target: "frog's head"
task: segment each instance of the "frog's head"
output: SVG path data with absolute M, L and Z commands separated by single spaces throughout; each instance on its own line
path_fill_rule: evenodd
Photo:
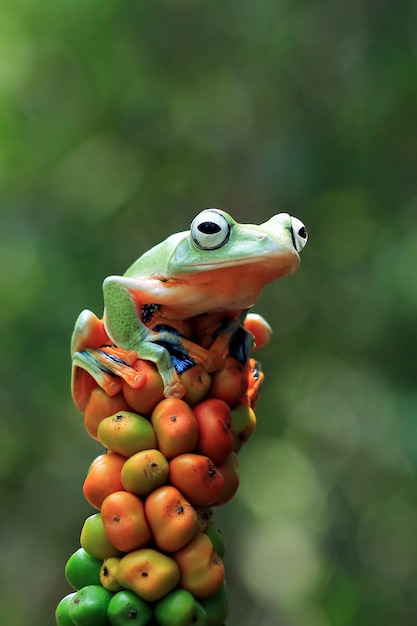
M 299 253 L 307 241 L 307 231 L 300 221 L 286 213 L 277 214 L 261 225 L 238 224 L 229 214 L 218 209 L 206 209 L 198 214 L 191 223 L 190 230 L 174 234 L 141 256 L 126 272 L 124 276 L 141 282 L 142 292 L 146 292 L 147 302 L 164 305 L 166 315 L 184 319 L 208 312 L 235 311 L 251 307 L 266 284 L 296 271 L 300 263 Z
M 170 259 L 170 267 L 174 274 L 201 272 L 232 268 L 237 268 L 236 276 L 237 280 L 244 266 L 251 266 L 258 274 L 259 282 L 265 284 L 280 277 L 295 272 L 300 264 L 299 253 L 307 243 L 307 230 L 300 220 L 285 213 L 277 214 L 263 224 L 257 225 L 237 223 L 229 214 L 219 209 L 206 209 L 199 213 L 191 223 L 190 230 L 181 239 L 176 246 Z

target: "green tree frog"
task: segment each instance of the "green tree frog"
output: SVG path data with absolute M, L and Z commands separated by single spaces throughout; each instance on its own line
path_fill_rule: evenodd
M 89 310 L 82 311 L 76 323 L 71 348 L 74 368 L 73 393 L 77 405 L 83 404 L 81 400 L 77 401 L 80 368 L 111 394 L 116 376 L 129 377 L 132 371 L 126 360 L 107 355 L 100 350 L 100 346 L 112 344 L 138 358 L 155 362 L 164 384 L 164 394 L 168 397 L 182 397 L 184 390 L 174 363 L 173 353 L 191 363 L 202 362 L 209 372 L 217 368 L 236 330 L 243 327 L 243 321 L 248 310 L 256 301 L 263 287 L 273 281 L 296 271 L 300 263 L 299 253 L 307 242 L 307 231 L 300 220 L 284 212 L 276 215 L 261 225 L 239 224 L 229 214 L 219 209 L 205 209 L 193 219 L 189 230 L 172 235 L 140 256 L 122 276 L 109 276 L 103 282 L 104 314 L 101 321 Z

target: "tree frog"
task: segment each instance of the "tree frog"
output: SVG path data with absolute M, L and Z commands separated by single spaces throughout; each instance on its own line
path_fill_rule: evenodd
M 89 310 L 82 311 L 76 323 L 71 346 L 75 375 L 73 379 L 73 394 L 77 404 L 78 367 L 85 371 L 110 394 L 114 393 L 117 375 L 127 379 L 132 373 L 131 362 L 138 358 L 154 362 L 162 378 L 165 397 L 182 397 L 184 390 L 173 362 L 172 354 L 176 352 L 192 362 L 202 362 L 209 372 L 217 368 L 232 337 L 238 327 L 242 328 L 245 315 L 256 301 L 263 287 L 273 281 L 296 271 L 300 263 L 299 253 L 307 242 L 307 230 L 300 220 L 285 213 L 277 214 L 261 225 L 239 224 L 225 211 L 213 208 L 201 211 L 191 222 L 190 229 L 172 235 L 140 256 L 122 276 L 109 276 L 103 282 L 104 314 L 101 321 Z M 99 347 L 112 344 L 131 357 L 131 361 L 104 353 Z M 135 381 L 130 378 L 130 384 L 134 387 Z

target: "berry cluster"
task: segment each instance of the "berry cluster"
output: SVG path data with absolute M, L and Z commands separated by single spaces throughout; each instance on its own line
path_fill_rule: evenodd
M 93 388 L 84 412 L 84 422 L 89 435 L 101 442 L 105 450 L 91 463 L 83 487 L 84 496 L 96 511 L 84 521 L 80 538 L 80 547 L 68 560 L 65 570 L 67 580 L 74 590 L 60 601 L 56 610 L 57 626 L 122 626 L 126 624 L 161 626 L 223 626 L 228 610 L 223 559 L 225 543 L 212 518 L 213 508 L 227 503 L 235 494 L 239 484 L 237 453 L 252 434 L 256 421 L 254 409 L 263 375 L 252 357 L 243 362 L 228 355 L 218 370 L 208 374 L 201 364 L 194 365 L 179 376 L 187 392 L 182 398 L 164 398 L 162 379 L 153 363 L 139 359 L 131 365 L 137 374 L 135 388 L 124 380 L 118 393 L 109 396 L 99 385 Z M 111 354 L 112 347 L 102 348 Z

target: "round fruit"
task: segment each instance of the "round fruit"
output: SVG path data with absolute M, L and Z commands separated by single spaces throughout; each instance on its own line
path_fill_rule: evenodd
M 208 626 L 208 619 L 207 614 L 204 608 L 200 602 L 196 600 L 196 611 L 195 615 L 194 622 L 192 622 L 193 626 Z
M 110 591 L 115 592 L 119 591 L 121 588 L 117 580 L 117 569 L 121 558 L 112 557 L 104 560 L 101 566 L 100 573 L 100 582 L 104 588 Z
M 79 548 L 68 560 L 65 567 L 65 575 L 68 582 L 74 589 L 78 590 L 87 585 L 96 585 L 100 584 L 100 575 L 101 561 L 93 557 L 82 548 Z
M 171 460 L 169 467 L 169 479 L 170 483 L 179 489 L 193 506 L 207 506 L 219 499 L 224 489 L 225 483 L 223 476 L 217 470 L 211 459 L 202 455 L 187 453 L 178 456 Z
M 56 608 L 55 614 L 56 626 L 74 626 L 74 623 L 70 617 L 69 613 L 69 609 L 72 598 L 75 596 L 75 592 L 72 592 L 61 599 Z
M 121 474 L 121 479 L 124 489 L 138 496 L 145 496 L 155 489 L 161 486 L 167 482 L 169 471 L 168 461 L 160 451 L 156 449 L 144 450 L 133 455 L 125 461 Z
M 109 416 L 110 416 L 119 411 L 128 410 L 129 406 L 126 401 L 122 393 L 120 392 L 113 396 L 108 396 L 102 388 L 96 387 L 92 392 L 84 413 L 84 424 L 86 429 L 90 436 L 97 440 L 98 440 L 97 429 L 102 420 Z
M 243 364 L 237 359 L 231 356 L 227 356 L 222 369 L 215 372 L 212 376 L 212 382 L 209 394 L 210 397 L 220 399 L 227 403 L 229 406 L 233 406 L 241 401 L 245 395 L 248 387 L 248 368 L 247 364 Z
M 198 528 L 198 518 L 195 510 L 178 489 L 173 486 L 165 485 L 152 492 L 147 498 L 145 502 L 145 513 L 153 535 L 154 541 L 161 550 L 169 552 L 178 550 L 184 546 L 194 535 Z
M 157 601 L 172 590 L 179 583 L 180 575 L 178 566 L 175 560 L 160 552 L 149 548 L 145 548 L 131 552 L 123 557 L 120 562 L 118 567 L 117 574 L 118 581 L 121 586 L 135 593 L 144 600 L 151 602 Z
M 208 598 L 201 600 L 201 603 L 205 610 L 208 617 L 207 626 L 218 626 L 224 622 L 228 615 L 229 610 L 227 594 L 226 582 L 224 581 L 216 592 Z
M 151 424 L 145 417 L 129 411 L 121 411 L 104 419 L 100 424 L 98 428 L 98 437 L 101 443 L 107 448 L 126 457 L 129 457 L 142 450 L 157 447 L 157 441 L 155 433 Z
M 172 554 L 180 569 L 180 587 L 186 589 L 198 599 L 203 599 L 208 597 L 218 590 L 224 579 L 224 565 L 222 560 L 214 550 L 211 541 L 204 533 L 198 532 L 182 549 Z
M 166 398 L 157 405 L 152 413 L 151 420 L 158 442 L 158 448 L 167 459 L 171 459 L 180 454 L 193 451 L 196 445 L 198 436 L 198 427 L 196 419 L 191 408 L 184 400 L 176 398 Z
M 127 382 L 123 382 L 122 391 L 127 402 L 134 411 L 142 415 L 149 416 L 154 408 L 164 397 L 164 385 L 156 367 L 153 363 L 144 360 L 138 359 L 132 367 L 147 378 L 143 386 L 137 389 L 130 387 Z
M 221 465 L 217 466 L 217 470 L 221 473 L 225 481 L 225 487 L 219 499 L 212 504 L 212 506 L 220 506 L 225 504 L 230 501 L 235 494 L 239 486 L 239 461 L 236 453 L 232 452 L 229 455 Z
M 215 398 L 211 398 L 203 401 L 194 407 L 193 411 L 198 425 L 198 437 L 195 451 L 210 458 L 216 466 L 221 464 L 232 450 L 234 440 L 232 430 L 231 412 L 229 406 L 223 401 Z
M 98 585 L 88 585 L 75 593 L 70 602 L 69 609 L 69 615 L 75 626 L 108 626 L 107 613 L 108 606 L 113 595 L 111 592 Z
M 104 525 L 100 513 L 89 516 L 85 521 L 81 532 L 80 541 L 81 547 L 94 558 L 103 560 L 112 557 L 120 556 L 120 551 L 110 543 L 106 535 Z
M 202 400 L 206 396 L 211 384 L 211 378 L 210 376 L 202 364 L 198 363 L 180 374 L 180 379 L 186 388 L 186 392 L 182 399 L 190 406 L 193 406 Z
M 245 404 L 241 403 L 232 409 L 231 416 L 232 414 L 232 427 L 234 440 L 233 449 L 234 452 L 238 452 L 241 448 L 248 440 L 254 431 L 256 424 L 256 417 L 253 409 Z
M 111 626 L 127 626 L 132 624 L 135 626 L 147 626 L 151 621 L 153 617 L 153 612 L 151 606 L 144 600 L 131 591 L 125 590 L 121 590 L 113 596 L 109 604 L 107 614 Z
M 145 515 L 143 502 L 133 494 L 126 491 L 118 491 L 108 496 L 103 502 L 101 510 L 101 516 L 103 523 L 106 536 L 112 545 L 123 552 L 127 552 L 144 547 L 152 541 L 152 535 Z
M 123 486 L 121 480 L 121 472 L 126 459 L 125 457 L 115 453 L 105 453 L 96 458 L 91 465 L 83 486 L 83 492 L 86 499 L 94 508 L 100 510 L 103 500 L 111 493 L 122 490 Z
M 168 594 L 157 603 L 155 607 L 155 616 L 157 621 L 160 626 L 207 626 L 207 616 L 204 609 L 196 600 L 192 594 L 184 589 L 175 589 Z
M 206 530 L 204 532 L 210 540 L 212 544 L 213 548 L 218 555 L 223 559 L 225 554 L 225 544 L 224 539 L 220 531 L 214 522 L 210 521 L 207 526 Z

